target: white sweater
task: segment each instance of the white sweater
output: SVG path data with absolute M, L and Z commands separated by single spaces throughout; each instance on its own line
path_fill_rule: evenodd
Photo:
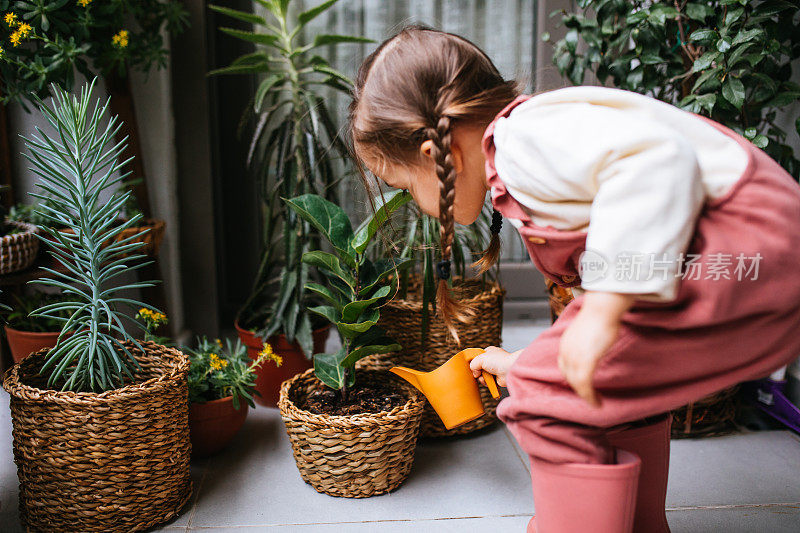
M 494 131 L 495 165 L 499 177 L 512 195 L 523 207 L 536 225 L 565 230 L 587 230 L 587 249 L 597 253 L 612 265 L 621 256 L 639 254 L 673 260 L 669 275 L 643 276 L 623 280 L 612 274 L 593 279 L 582 278 L 582 287 L 587 290 L 636 294 L 643 299 L 664 301 L 675 298 L 679 282 L 677 258 L 687 250 L 701 208 L 705 200 L 722 196 L 740 177 L 747 164 L 747 154 L 737 142 L 695 116 L 670 105 L 640 94 L 602 87 L 572 87 L 540 94 L 517 106 L 508 117 L 498 119 Z

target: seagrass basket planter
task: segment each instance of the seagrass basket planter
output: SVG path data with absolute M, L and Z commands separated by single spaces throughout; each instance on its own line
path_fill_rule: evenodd
M 675 439 L 708 437 L 728 434 L 736 429 L 735 421 L 738 410 L 737 392 L 739 385 L 723 390 L 697 401 L 672 411 L 671 437 Z M 552 321 L 556 320 L 566 306 L 573 298 L 571 289 L 560 287 L 550 280 L 545 278 L 549 298 Z
M 117 389 L 101 393 L 61 391 L 48 388 L 44 377 L 38 374 L 48 350 L 37 351 L 5 373 L 3 385 L 11 397 L 14 459 L 18 470 L 19 486 L 19 517 L 27 531 L 123 532 L 143 530 L 174 518 L 191 496 L 192 488 L 189 472 L 190 446 L 188 420 L 187 357 L 177 350 L 149 342 L 143 343 L 144 353 L 128 344 L 141 366 L 134 382 Z
M 17 233 L 2 236 L 0 239 L 0 274 L 9 274 L 23 270 L 31 266 L 36 259 L 39 249 L 38 228 L 34 225 L 27 223 L 15 221 L 6 221 L 6 225 L 18 229 Z
M 358 363 L 363 368 L 386 371 L 395 366 L 404 366 L 423 371 L 431 371 L 447 361 L 456 353 L 466 347 L 500 346 L 503 316 L 503 302 L 505 291 L 497 282 L 475 279 L 453 279 L 454 296 L 475 312 L 473 319 L 459 324 L 457 328 L 461 343 L 457 345 L 439 317 L 431 312 L 427 339 L 422 338 L 422 325 L 423 307 L 419 279 L 410 282 L 407 299 L 396 298 L 383 307 L 379 324 L 389 336 L 403 347 L 400 351 L 369 356 Z M 479 386 L 485 412 L 483 416 L 451 430 L 447 430 L 431 406 L 426 403 L 420 431 L 422 437 L 442 437 L 467 434 L 487 427 L 497 422 L 496 409 L 500 400 L 492 398 L 487 387 Z
M 311 369 L 283 383 L 278 406 L 287 431 L 296 463 L 302 479 L 319 492 L 338 497 L 361 498 L 387 493 L 397 488 L 407 478 L 412 466 L 425 399 L 416 389 L 386 373 L 358 370 L 356 383 L 382 382 L 391 381 L 408 397 L 407 403 L 389 411 L 342 416 L 316 414 L 298 407 L 307 395 L 318 389 L 320 383 Z

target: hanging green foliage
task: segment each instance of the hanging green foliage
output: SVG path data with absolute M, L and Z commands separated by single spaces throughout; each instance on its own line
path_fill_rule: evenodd
M 566 36 L 555 43 L 554 61 L 560 72 L 576 85 L 583 83 L 587 71 L 593 71 L 602 83 L 611 80 L 616 87 L 645 94 L 711 118 L 731 128 L 764 150 L 796 178 L 800 180 L 800 163 L 787 143 L 787 133 L 776 124 L 778 111 L 800 100 L 800 85 L 792 81 L 792 61 L 800 57 L 800 3 L 784 0 L 684 0 L 672 2 L 605 0 L 577 0 L 582 13 L 562 12 L 562 20 L 567 29 Z M 788 135 L 800 135 L 800 117 Z

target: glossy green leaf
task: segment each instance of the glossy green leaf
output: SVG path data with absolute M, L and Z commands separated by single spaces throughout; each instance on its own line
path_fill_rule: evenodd
M 341 264 L 337 256 L 326 252 L 318 251 L 312 251 L 303 254 L 302 261 L 312 266 L 326 270 L 337 276 L 341 281 L 345 283 L 353 290 L 355 287 L 355 280 L 352 276 Z
M 722 86 L 722 96 L 735 107 L 740 109 L 743 104 L 745 96 L 745 91 L 743 83 L 738 79 L 732 76 L 728 76 Z
M 363 253 L 379 229 L 389 218 L 393 213 L 413 199 L 410 193 L 400 190 L 395 190 L 377 197 L 374 201 L 375 207 L 374 213 L 370 216 L 357 228 L 351 242 L 353 248 L 359 253 Z
M 391 293 L 391 286 L 382 286 L 368 299 L 351 301 L 343 307 L 341 315 L 342 322 L 353 322 L 364 312 L 366 308 L 384 298 Z
M 315 354 L 314 359 L 314 367 L 315 375 L 327 386 L 335 389 L 339 389 L 344 387 L 346 383 L 346 371 L 342 363 L 345 359 L 347 355 L 344 345 L 337 352 Z
M 375 354 L 384 354 L 394 352 L 403 349 L 401 345 L 393 342 L 387 338 L 385 344 L 379 344 L 362 346 L 351 351 L 343 361 L 342 364 L 345 366 L 353 366 L 361 359 L 367 356 Z
M 307 194 L 290 199 L 284 199 L 287 205 L 293 209 L 301 217 L 309 222 L 326 237 L 333 246 L 339 250 L 346 251 L 353 232 L 349 218 L 343 209 L 335 204 L 319 196 L 311 194 Z
M 336 323 L 341 319 L 341 315 L 334 307 L 330 306 L 317 306 L 313 307 L 309 307 L 307 310 L 318 315 L 326 319 L 331 323 Z
M 380 317 L 380 313 L 378 309 L 367 310 L 366 315 L 359 317 L 357 321 L 348 323 L 349 322 L 337 322 L 336 324 L 339 331 L 342 336 L 348 339 L 354 338 L 366 332 L 372 327 L 376 325 Z
M 331 290 L 324 286 L 314 282 L 309 282 L 305 284 L 306 290 L 321 297 L 338 310 L 341 310 L 342 306 L 341 295 Z

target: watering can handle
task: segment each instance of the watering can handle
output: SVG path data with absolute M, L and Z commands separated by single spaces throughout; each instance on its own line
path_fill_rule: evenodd
M 500 397 L 500 394 L 494 375 L 485 370 L 481 372 L 486 384 L 489 389 L 492 398 L 496 399 Z M 485 352 L 482 350 L 469 350 L 471 351 L 465 354 L 467 362 L 471 362 L 475 357 Z

